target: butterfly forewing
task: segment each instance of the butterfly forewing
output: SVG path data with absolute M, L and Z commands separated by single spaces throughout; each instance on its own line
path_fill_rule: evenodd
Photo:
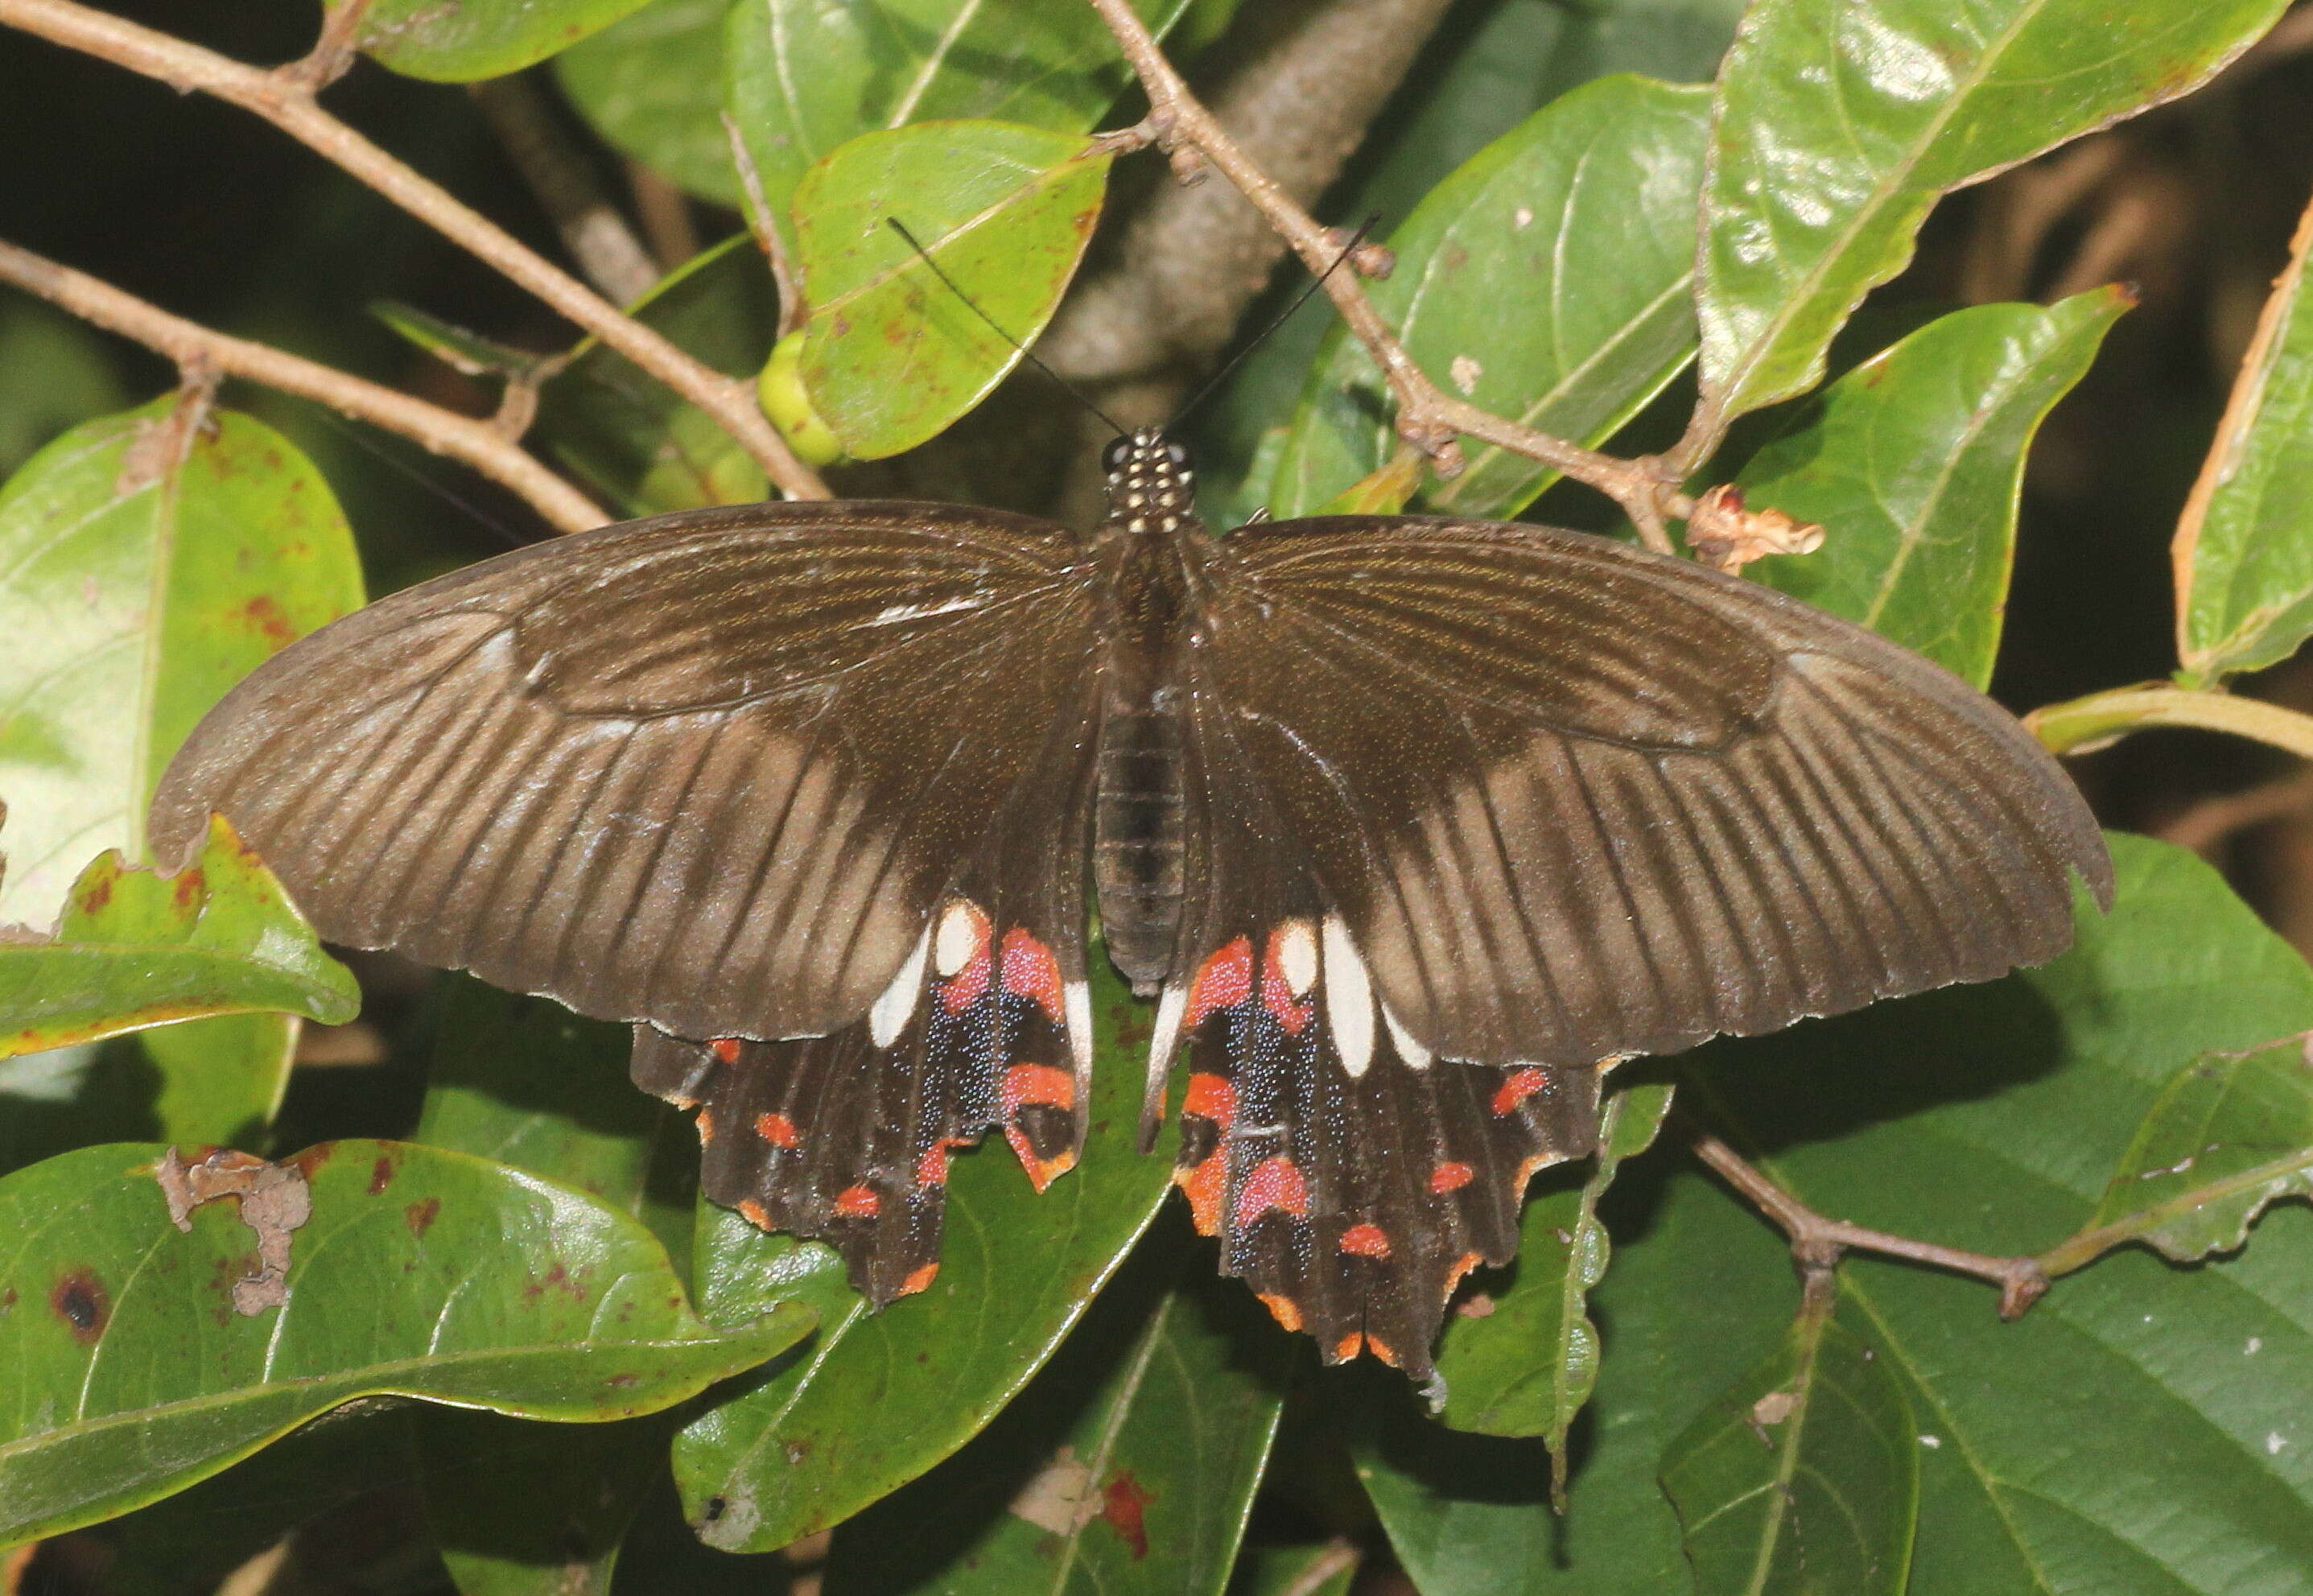
M 1326 899 L 1345 917 L 1394 1020 L 1441 1058 L 1574 1065 L 1615 1054 L 1671 1051 L 1719 1032 L 1750 1033 L 2049 957 L 2070 939 L 2073 875 L 2108 897 L 2110 868 L 2091 818 L 2057 768 L 2010 718 L 1955 678 L 1871 633 L 1748 583 L 1595 538 L 1536 527 L 1418 518 L 1330 517 L 1253 528 L 1227 542 L 1207 569 L 1212 596 L 1188 666 L 1202 723 L 1222 724 Z
M 285 651 L 239 686 L 186 744 L 162 784 L 151 831 L 163 852 L 187 847 L 212 807 L 228 814 L 328 939 L 471 969 L 502 986 L 554 995 L 581 1011 L 701 1037 L 818 1036 L 857 1019 L 892 980 L 997 816 L 1016 801 L 1049 806 L 1051 790 L 1018 791 L 1054 742 L 1081 745 L 1095 631 L 1091 578 L 1074 540 L 1049 524 L 989 512 L 854 504 L 758 506 L 655 518 L 525 550 L 385 600 Z

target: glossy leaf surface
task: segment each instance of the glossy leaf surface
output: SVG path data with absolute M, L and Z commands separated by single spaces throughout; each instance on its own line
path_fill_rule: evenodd
M 1055 1592 L 1218 1596 L 1227 1583 L 1297 1349 L 1241 1285 L 1218 1277 L 1176 1214 L 1150 1237 L 1049 1364 L 989 1428 L 942 1466 L 874 1506 L 840 1530 L 826 1585 L 828 1596 L 891 1596 L 917 1592 L 1006 1593 L 1030 1589 Z
M 106 1517 L 211 1474 L 303 1421 L 359 1395 L 398 1393 L 543 1418 L 602 1420 L 656 1410 L 775 1354 L 808 1330 L 807 1310 L 773 1302 L 743 1327 L 719 1331 L 693 1316 L 661 1249 L 642 1227 L 576 1191 L 459 1154 L 403 1143 L 350 1142 L 312 1148 L 289 1165 L 309 1193 L 311 1217 L 291 1230 L 281 1306 L 236 1309 L 262 1239 L 226 1201 L 194 1208 L 186 1232 L 173 1227 L 154 1168 L 163 1148 L 114 1143 L 53 1158 L 0 1182 L 0 1354 L 18 1375 L 0 1396 L 0 1541 L 33 1538 Z
M 204 851 L 174 877 L 128 867 L 113 851 L 93 861 L 75 884 L 52 940 L 0 942 L 0 1010 L 8 1028 L 0 1034 L 0 1058 L 57 1048 L 134 1030 L 209 1016 L 281 1010 L 335 1025 L 353 1018 L 361 997 L 351 974 L 324 953 L 273 877 L 220 818 L 215 818 Z
M 2229 675 L 2280 662 L 2313 633 L 2313 296 L 2304 292 L 2308 254 L 2313 251 L 2313 210 L 2300 224 L 2288 266 L 2273 286 L 2198 481 L 2178 524 L 2173 549 L 2179 656 L 2186 685 L 2206 685 Z
M 2062 1281 L 2018 1322 L 2003 1325 L 1983 1284 L 1869 1258 L 1842 1264 L 1841 1322 L 1875 1342 L 1918 1419 L 1921 1489 L 1910 1596 L 1978 1596 L 1992 1591 L 2088 1596 L 2289 1592 L 2313 1558 L 2313 1435 L 2294 1397 L 2313 1374 L 2313 1217 L 2289 1204 L 2269 1212 L 2238 1257 L 2185 1269 L 2126 1248 Z M 2181 1066 L 2209 1047 L 2244 1049 L 2313 1022 L 2313 973 L 2195 859 L 2154 842 L 2113 836 L 2120 896 L 2109 917 L 2085 916 L 2080 947 L 2045 967 L 1994 983 L 1921 995 L 1769 1036 L 1700 1049 L 1681 1103 L 1772 1153 L 1761 1166 L 1819 1212 L 1996 1255 L 2049 1248 L 2092 1216 L 2144 1118 Z M 1602 1204 L 1617 1255 L 1596 1297 L 1605 1335 L 1593 1429 L 1577 1425 L 1570 1513 L 1551 1514 L 1540 1447 L 1456 1434 L 1408 1416 L 1410 1433 L 1360 1454 L 1376 1508 L 1423 1595 L 1499 1589 L 1644 1596 L 1692 1585 L 1675 1514 L 1654 1486 L 1670 1442 L 1781 1341 L 1797 1302 L 1781 1238 L 1699 1173 L 1653 1159 L 1630 1166 Z
M 2203 5 L 2110 4 L 2105 0 L 1988 0 L 1958 7 L 1936 0 L 1889 0 L 1862 7 L 1842 0 L 1762 0 L 1746 13 L 1719 77 L 1697 282 L 1704 404 L 1718 423 L 1808 388 L 1821 377 L 1828 342 L 1865 294 L 1906 264 L 1918 227 L 1938 198 L 2058 144 L 2191 90 L 2262 33 L 2282 8 L 2275 0 L 2219 0 Z
M 1601 442 L 1693 358 L 1694 327 L 1691 300 L 1693 203 L 1701 179 L 1709 98 L 1702 90 L 1615 76 L 1566 94 L 1479 153 L 1427 196 L 1388 241 L 1398 260 L 1390 278 L 1369 287 L 1376 304 L 1431 379 L 1492 411 L 1562 437 Z M 1270 489 L 1270 508 L 1280 517 L 1307 514 L 1386 462 L 1396 445 L 1387 388 L 1364 348 L 1338 329 L 1327 338 Z M 1426 491 L 1428 507 L 1489 518 L 1515 514 L 1554 478 L 1539 463 L 1471 440 L 1466 472 Z
M 1834 1590 L 1858 1596 L 1901 1596 L 1908 1570 L 1920 1487 L 1915 1419 L 1902 1385 L 1890 1375 L 1876 1347 L 1834 1319 L 1803 1313 L 1775 1352 L 1706 1409 L 1672 1444 L 1664 1459 L 1663 1486 L 1680 1516 L 1698 1596 L 1765 1596 L 1768 1592 Z
M 1072 134 L 1092 128 L 1130 80 L 1113 40 L 1090 7 L 1070 0 L 1024 0 L 996 6 L 981 0 L 889 0 L 875 5 L 826 5 L 812 0 L 739 0 L 730 10 L 726 57 L 726 101 L 757 165 L 770 208 L 785 229 L 789 202 L 810 166 L 857 136 L 933 120 L 986 119 Z M 1134 9 L 1160 36 L 1187 7 L 1186 0 L 1135 0 Z
M 400 74 L 435 81 L 464 82 L 502 75 L 541 61 L 636 10 L 644 0 L 369 0 L 360 23 L 360 47 L 375 60 Z M 328 0 L 333 9 L 350 0 Z
M 1767 557 L 1746 574 L 1896 639 L 1982 688 L 1989 681 L 2004 616 L 2026 453 L 2042 419 L 2086 371 L 2107 330 L 2132 302 L 2121 289 L 2098 289 L 2045 309 L 2012 304 L 1971 307 L 1938 319 L 1842 376 L 1807 406 L 1807 419 L 1754 454 L 1737 477 L 1751 508 L 1772 507 L 1827 528 L 1825 547 L 1808 555 Z
M 948 122 L 865 136 L 847 143 L 810 170 L 796 192 L 799 259 L 810 313 L 804 325 L 800 371 L 812 407 L 855 459 L 881 459 L 928 440 L 975 406 L 1010 369 L 1055 312 L 1097 221 L 1110 159 L 1078 137 L 998 122 Z M 895 219 L 914 237 L 913 246 L 888 224 Z
M 821 1330 L 797 1360 L 734 1392 L 682 1430 L 673 1451 L 686 1516 L 709 1545 L 726 1550 L 769 1550 L 832 1525 L 937 1464 L 978 1433 L 1048 1359 L 1139 1238 L 1171 1189 L 1169 1148 L 1144 1157 L 1136 1151 L 1139 1065 L 1148 1022 L 1096 948 L 1090 957 L 1097 1053 L 1088 1142 L 1080 1165 L 1038 1195 L 1001 1142 L 958 1156 L 953 1162 L 939 1274 L 930 1288 L 869 1315 L 831 1249 L 757 1231 L 735 1215 L 704 1203 L 694 1269 L 702 1311 L 718 1323 L 747 1318 L 789 1293 L 818 1309 Z
M 699 198 L 737 209 L 743 195 L 721 116 L 724 39 L 730 0 L 652 0 L 639 10 L 558 56 L 554 68 L 563 91 L 595 131 L 615 148 Z

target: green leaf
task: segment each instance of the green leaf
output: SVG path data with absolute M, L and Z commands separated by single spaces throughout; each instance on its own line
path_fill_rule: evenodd
M 544 375 L 555 363 L 553 358 L 493 340 L 418 308 L 385 300 L 370 305 L 371 313 L 392 331 L 463 375 L 534 380 Z
M 1505 1436 L 1542 1436 L 1556 1459 L 1564 1457 L 1569 1431 L 1596 1383 L 1599 1359 L 1598 1334 L 1585 1312 L 1587 1294 L 1605 1274 L 1611 1247 L 1596 1207 L 1625 1160 L 1650 1146 L 1671 1104 L 1668 1084 L 1642 1081 L 1613 1092 L 1605 1102 L 1598 1158 L 1579 1185 L 1556 1185 L 1529 1200 L 1523 1215 L 1518 1255 L 1503 1286 L 1486 1292 L 1488 1310 L 1482 1318 L 1461 1313 L 1450 1318 L 1437 1360 L 1448 1393 L 1441 1421 L 1455 1428 Z
M 1312 1547 L 1270 1547 L 1247 1548 L 1239 1558 L 1236 1576 L 1228 1587 L 1229 1596 L 1348 1596 L 1362 1563 L 1358 1548 L 1344 1541 Z
M 909 1592 L 1008 1593 L 1020 1591 L 1174 1596 L 1220 1592 L 1227 1584 L 1271 1442 L 1297 1347 L 1238 1283 L 1219 1278 L 1178 1213 L 1152 1235 L 1046 1368 L 983 1433 L 947 1461 L 839 1529 L 825 1584 L 828 1596 L 894 1596 Z
M 32 1053 L 204 1016 L 286 1010 L 334 1025 L 350 1020 L 359 1009 L 360 993 L 351 974 L 325 954 L 270 872 L 218 816 L 200 854 L 174 877 L 128 867 L 115 850 L 92 862 L 75 885 L 52 940 L 0 940 L 0 1057 Z
M 2300 223 L 2288 267 L 2273 286 L 2197 481 L 2179 520 L 2173 547 L 2181 681 L 2203 687 L 2232 674 L 2280 663 L 2313 633 L 2313 301 L 2302 297 L 2308 253 L 2313 251 L 2313 210 Z
M 776 1354 L 810 1327 L 808 1310 L 780 1302 L 746 1327 L 721 1331 L 693 1316 L 663 1252 L 642 1227 L 576 1191 L 464 1155 L 404 1143 L 354 1142 L 322 1144 L 271 1170 L 310 1196 L 310 1218 L 253 1212 L 254 1199 L 196 1206 L 180 1233 L 155 1175 L 159 1147 L 115 1143 L 55 1157 L 0 1181 L 0 1355 L 13 1375 L 0 1393 L 0 1545 L 45 1536 L 116 1514 L 214 1473 L 314 1415 L 357 1397 L 392 1393 L 557 1420 L 598 1420 L 655 1411 Z M 253 1266 L 286 1234 L 286 1270 L 270 1276 Z
M 833 1525 L 946 1458 L 982 1428 L 1047 1360 L 1152 1219 L 1171 1186 L 1169 1160 L 1136 1151 L 1139 1063 L 1132 1043 L 1145 1042 L 1147 1020 L 1096 948 L 1091 958 L 1095 1033 L 1099 1036 L 1087 1146 L 1080 1166 L 1038 1195 L 1000 1142 L 954 1160 L 938 1278 L 929 1289 L 870 1315 L 828 1248 L 757 1231 L 731 1212 L 703 1203 L 695 1269 L 703 1311 L 717 1321 L 760 1312 L 764 1302 L 792 1294 L 819 1309 L 821 1330 L 805 1357 L 735 1393 L 683 1429 L 673 1451 L 687 1517 L 708 1544 L 726 1550 L 768 1550 Z
M 96 329 L 30 296 L 13 295 L 0 301 L 0 473 L 13 473 L 41 447 L 67 429 L 95 416 L 127 407 L 131 398 L 116 370 L 111 349 Z
M 1808 406 L 1805 419 L 1755 454 L 1737 476 L 1751 508 L 1772 507 L 1827 528 L 1825 547 L 1810 555 L 1770 557 L 1747 569 L 1754 578 L 1877 630 L 1923 654 L 1981 688 L 1989 682 L 2004 616 L 2026 453 L 2041 420 L 2087 370 L 2106 331 L 2133 301 L 2124 289 L 2104 287 L 2045 308 L 2018 304 L 1976 305 L 1938 319 L 1838 379 Z
M 2313 1383 L 2313 1218 L 2287 1207 L 2271 1213 L 2238 1257 L 2185 1268 L 2126 1248 L 2062 1281 L 2018 1323 L 2002 1324 L 1983 1283 L 1853 1255 L 1842 1266 L 1842 1323 L 1875 1342 L 1918 1418 L 1922 1503 L 1908 1596 L 2176 1596 L 2178 1592 L 2293 1593 L 2313 1559 L 2313 1434 L 2293 1394 Z M 1996 983 L 1930 993 L 1699 1052 L 1680 1100 L 1774 1151 L 1763 1166 L 1818 1212 L 1997 1256 L 2036 1251 L 2090 1218 L 2140 1125 L 2183 1063 L 2209 1048 L 2241 1049 L 2313 1025 L 2313 973 L 2195 858 L 2139 838 L 2112 835 L 2120 895 L 2109 917 L 2085 913 L 2078 948 L 2048 966 Z M 1796 1299 L 1782 1238 L 1696 1170 L 1651 1159 L 1627 1167 L 1601 1207 L 1617 1250 L 1596 1298 L 1606 1350 L 1594 1401 L 1572 1438 L 1576 1466 L 1564 1519 L 1549 1512 L 1540 1450 L 1419 1424 L 1422 1449 L 1360 1453 L 1385 1527 L 1424 1596 L 1463 1591 L 1652 1596 L 1690 1585 L 1676 1517 L 1654 1486 L 1664 1451 L 1709 1404 L 1783 1338 Z
M 589 338 L 575 347 L 567 367 L 543 385 L 533 437 L 544 453 L 625 516 L 762 499 L 770 490 L 762 470 L 715 421 L 613 351 Z M 708 249 L 666 278 L 633 309 L 638 318 L 717 370 L 750 379 L 762 365 L 775 340 L 778 308 L 770 278 L 751 239 L 742 234 Z
M 736 208 L 743 197 L 721 116 L 724 42 L 729 0 L 651 0 L 643 8 L 565 51 L 554 62 L 563 92 L 597 133 L 613 147 L 699 198 Z
M 788 205 L 809 167 L 858 135 L 932 120 L 992 119 L 1070 134 L 1091 128 L 1130 79 L 1113 40 L 1092 9 L 1078 0 L 1016 0 L 996 6 L 981 0 L 884 0 L 874 6 L 822 4 L 814 0 L 745 0 L 731 8 L 726 53 L 726 101 L 758 168 L 769 207 L 783 230 L 790 225 Z M 1186 7 L 1186 0 L 1134 0 L 1134 9 L 1160 38 Z
M 1429 195 L 1391 237 L 1397 269 L 1369 292 L 1423 371 L 1487 410 L 1561 436 L 1601 443 L 1693 358 L 1693 207 L 1701 176 L 1708 102 L 1705 92 L 1623 75 L 1591 84 L 1560 99 L 1475 155 Z M 1386 463 L 1396 445 L 1391 402 L 1378 368 L 1359 344 L 1337 327 L 1319 356 L 1269 497 L 1277 516 L 1305 515 Z M 1438 510 L 1483 516 L 1509 516 L 1531 501 L 1555 475 L 1536 463 L 1473 441 L 1465 472 L 1429 489 L 1425 502 Z
M 78 427 L 41 451 L 0 489 L 0 630 L 17 641 L 18 668 L 0 673 L 0 800 L 8 807 L 6 876 L 0 877 L 0 920 L 48 927 L 82 866 L 108 848 L 145 861 L 144 812 L 164 765 L 193 723 L 245 674 L 298 636 L 358 607 L 364 599 L 359 560 L 343 515 L 320 472 L 279 433 L 238 412 L 212 410 L 188 439 L 170 425 L 194 418 L 172 397 Z M 294 1019 L 251 1016 L 188 1025 L 145 1047 L 160 1073 L 158 1132 L 189 1142 L 240 1140 L 268 1122 L 285 1088 L 296 1037 Z M 144 1133 L 142 1124 L 112 1125 L 104 1134 Z
M 611 1589 L 622 1543 L 647 1490 L 664 1477 L 670 1419 L 657 1415 L 573 1429 L 486 1412 L 430 1406 L 416 1414 L 414 1446 L 433 1539 L 462 1596 L 604 1596 Z
M 541 61 L 635 11 L 645 0 L 370 0 L 360 24 L 359 47 L 373 58 L 400 74 L 438 82 L 467 82 L 502 75 Z M 333 11 L 350 0 L 327 0 Z
M 1080 137 L 997 121 L 924 124 L 850 140 L 814 166 L 794 192 L 799 259 L 811 312 L 803 327 L 802 377 L 813 407 L 855 459 L 885 458 L 930 438 L 975 406 L 1014 366 L 1055 311 L 1097 222 L 1110 158 Z M 922 252 L 886 224 L 896 218 Z
M 1904 1390 L 1869 1341 L 1824 1314 L 1803 1310 L 1781 1346 L 1703 1413 L 1672 1444 L 1663 1461 L 1663 1486 L 1681 1518 L 1698 1596 L 1823 1591 L 1854 1596 L 1903 1596 L 1918 1510 L 1920 1451 L 1914 1417 Z
M 1935 0 L 1760 0 L 1746 13 L 1721 70 L 1704 198 L 1697 298 L 1702 327 L 1702 420 L 1712 439 L 1732 417 L 1803 391 L 1821 378 L 1827 343 L 1865 294 L 1906 264 L 1918 227 L 1939 198 L 2069 139 L 2189 92 L 2260 35 L 2283 7 L 2281 0 L 2212 0 L 2209 4 L 2109 4 L 2106 0 L 1986 0 L 1963 8 Z
M 696 1164 L 690 1126 L 671 1106 L 636 1089 L 627 1076 L 630 1028 L 581 1018 L 549 999 L 510 995 L 466 976 L 446 976 L 433 1025 L 433 1071 L 414 1140 L 471 1154 L 577 1187 L 648 1226 L 680 1269 L 689 1257 Z M 593 1426 L 579 1432 L 497 1415 L 427 1407 L 414 1418 L 427 1512 L 462 1596 L 559 1595 L 607 1590 L 626 1529 L 647 1488 L 663 1477 L 672 1424 L 664 1419 Z
M 2246 1051 L 2207 1053 L 2183 1069 L 2146 1115 L 2095 1212 L 2080 1233 L 2045 1256 L 2050 1270 L 2080 1266 L 2110 1247 L 2140 1240 L 2170 1258 L 2187 1263 L 2246 1245 L 2252 1222 L 2274 1201 L 2313 1195 L 2313 1032 Z

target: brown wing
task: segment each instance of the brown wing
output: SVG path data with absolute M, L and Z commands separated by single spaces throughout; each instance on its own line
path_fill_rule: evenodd
M 1745 1034 L 2052 957 L 2071 939 L 2072 877 L 2109 899 L 2110 865 L 2092 818 L 2060 770 L 2007 713 L 1945 671 L 1866 630 L 1746 581 L 1594 537 L 1539 527 L 1425 518 L 1318 517 L 1262 526 L 1222 543 L 1207 568 L 1211 590 L 1185 675 L 1215 807 L 1237 800 L 1232 783 L 1255 784 L 1280 847 L 1304 854 L 1326 910 L 1342 916 L 1392 1023 L 1441 1059 L 1579 1066 L 1611 1055 L 1673 1051 L 1719 1032 Z M 1184 947 L 1175 983 L 1209 952 Z
M 1057 735 L 1088 755 L 1095 613 L 1088 568 L 1060 528 L 1024 517 L 916 504 L 758 505 L 655 517 L 530 548 L 391 596 L 287 648 L 241 684 L 196 729 L 160 784 L 150 833 L 163 852 L 189 848 L 212 807 L 230 816 L 330 940 L 399 950 L 604 1018 L 653 1022 L 683 1036 L 770 1038 L 824 1034 L 862 1016 L 918 945 L 936 904 L 1002 810 L 1046 800 L 1017 790 Z

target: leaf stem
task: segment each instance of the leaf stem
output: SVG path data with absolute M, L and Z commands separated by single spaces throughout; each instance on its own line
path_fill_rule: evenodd
M 71 0 L 0 0 L 0 22 L 160 80 L 183 92 L 205 92 L 260 116 L 447 237 L 589 332 L 709 416 L 752 455 L 789 498 L 830 498 L 825 483 L 797 458 L 761 412 L 750 384 L 708 367 L 523 245 L 494 224 L 320 107 L 316 93 L 343 66 L 351 45 L 334 15 L 312 54 L 277 70 L 261 69 Z
M 1981 1279 L 2001 1286 L 2000 1317 L 2012 1321 L 2049 1289 L 2049 1274 L 2039 1260 L 2029 1257 L 2002 1257 L 1955 1248 L 1825 1218 L 1797 1199 L 1710 1132 L 1696 1126 L 1689 1142 L 1696 1156 L 1786 1233 L 1803 1286 L 1803 1309 L 1826 1313 L 1836 1286 L 1832 1274 L 1842 1254 L 1851 1249 L 1913 1261 Z
M 2267 744 L 2303 758 L 2313 759 L 2313 717 L 2273 703 L 2218 692 L 2150 683 L 2107 691 L 2036 710 L 2025 717 L 2025 724 L 2052 753 L 2083 752 L 2104 746 L 2132 732 L 2152 727 L 2182 727 L 2224 732 Z
M 1339 235 L 1319 225 L 1224 131 L 1173 67 L 1128 0 L 1087 0 L 1112 32 L 1148 96 L 1151 110 L 1142 123 L 1108 137 L 1110 148 L 1121 151 L 1155 145 L 1169 153 L 1182 176 L 1192 176 L 1200 159 L 1214 167 L 1262 213 L 1313 273 L 1324 274 L 1323 286 L 1351 331 L 1380 366 L 1396 401 L 1396 431 L 1445 477 L 1456 475 L 1464 465 L 1456 437 L 1464 434 L 1551 467 L 1614 498 L 1649 547 L 1666 553 L 1673 550 L 1664 522 L 1687 516 L 1693 505 L 1679 489 L 1679 478 L 1654 456 L 1628 459 L 1595 451 L 1492 414 L 1439 389 L 1410 357 L 1366 294 L 1362 275 L 1383 275 L 1379 252 L 1360 251 L 1353 271 L 1329 271 L 1342 245 Z
M 491 421 L 471 418 L 277 348 L 224 334 L 180 318 L 86 274 L 0 240 L 0 279 L 40 296 L 84 320 L 153 348 L 190 373 L 206 367 L 304 397 L 411 439 L 435 453 L 459 461 L 523 498 L 545 519 L 565 532 L 602 525 L 608 517 L 593 502 L 522 449 L 506 429 Z

